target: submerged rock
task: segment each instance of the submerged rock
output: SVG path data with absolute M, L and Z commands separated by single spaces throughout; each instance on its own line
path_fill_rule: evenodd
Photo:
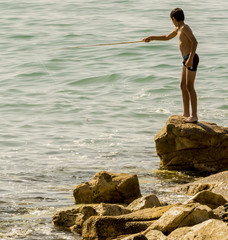
M 85 203 L 125 203 L 129 204 L 130 203 L 141 196 L 138 179 L 137 175 L 123 174 L 125 173 L 119 174 L 111 173 L 103 171 L 96 174 L 91 181 L 81 184 L 76 187 L 73 192 L 76 204 Z
M 173 170 L 181 170 L 196 171 L 200 173 L 210 173 L 228 169 L 228 128 L 219 126 L 214 123 L 203 122 L 193 123 L 185 123 L 182 116 L 170 116 L 165 126 L 156 134 L 155 139 L 156 150 L 158 155 L 160 158 L 160 167 L 164 169 Z

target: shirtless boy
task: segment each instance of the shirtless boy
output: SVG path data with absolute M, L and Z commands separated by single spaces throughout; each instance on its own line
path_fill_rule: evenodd
M 153 36 L 149 36 L 143 39 L 144 42 L 149 42 L 154 40 L 165 41 L 169 40 L 173 38 L 178 34 L 179 42 L 179 47 L 181 54 L 183 57 L 183 65 L 181 77 L 181 88 L 182 92 L 183 106 L 184 110 L 183 115 L 185 118 L 185 122 L 192 123 L 198 121 L 197 110 L 197 96 L 194 87 L 194 82 L 196 75 L 197 67 L 199 62 L 199 58 L 196 52 L 197 45 L 197 41 L 191 30 L 189 26 L 184 23 L 184 14 L 183 10 L 179 8 L 175 8 L 175 9 L 171 11 L 170 16 L 175 26 L 175 28 L 172 32 L 167 35 Z M 190 112 L 189 107 L 191 102 L 191 107 L 192 113 L 190 116 Z

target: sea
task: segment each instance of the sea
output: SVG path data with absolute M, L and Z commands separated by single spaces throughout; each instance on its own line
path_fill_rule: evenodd
M 142 194 L 156 194 L 162 201 L 173 202 L 183 201 L 186 197 L 173 192 L 173 187 L 195 180 L 197 176 L 181 172 L 159 170 L 159 158 L 156 153 L 154 136 L 165 124 L 169 115 L 182 115 L 182 99 L 179 85 L 182 66 L 182 58 L 179 51 L 177 37 L 169 41 L 159 41 L 97 46 L 92 45 L 138 41 L 149 35 L 162 35 L 170 32 L 175 28 L 169 16 L 172 9 L 179 7 L 184 10 L 187 23 L 191 28 L 198 41 L 197 52 L 201 58 L 195 82 L 195 86 L 198 97 L 198 110 L 199 120 L 213 122 L 222 126 L 228 126 L 228 41 L 228 1 L 203 0 L 199 1 L 155 0 L 15 0 L 0 0 L 0 53 L 1 57 L 0 66 L 0 239 L 59 240 L 66 240 L 80 239 L 80 236 L 59 230 L 52 225 L 52 216 L 58 211 L 74 206 L 73 189 L 80 183 L 91 180 L 95 173 L 104 170 L 116 173 L 137 174 Z

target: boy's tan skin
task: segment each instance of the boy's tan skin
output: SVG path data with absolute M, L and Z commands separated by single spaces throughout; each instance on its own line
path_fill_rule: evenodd
M 196 74 L 196 71 L 191 71 L 186 67 L 192 67 L 193 63 L 193 58 L 195 54 L 198 43 L 189 26 L 184 23 L 184 21 L 178 21 L 174 18 L 171 19 L 176 27 L 172 32 L 167 35 L 155 36 L 149 36 L 143 39 L 144 42 L 149 42 L 154 40 L 165 41 L 169 40 L 173 38 L 178 34 L 179 42 L 179 48 L 182 56 L 187 56 L 185 55 L 190 54 L 188 59 L 182 69 L 181 80 L 181 86 L 183 102 L 184 111 L 183 115 L 185 118 L 185 122 L 198 122 L 197 109 L 197 96 L 194 87 L 194 82 Z M 190 116 L 189 106 L 191 101 L 192 115 Z

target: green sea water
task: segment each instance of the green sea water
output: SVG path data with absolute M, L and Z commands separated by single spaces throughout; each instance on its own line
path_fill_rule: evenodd
M 186 23 L 190 25 L 199 43 L 197 50 L 200 60 L 195 84 L 198 97 L 198 108 L 199 120 L 213 122 L 224 126 L 228 126 L 228 71 L 227 40 L 228 36 L 227 19 L 228 4 L 227 0 L 217 1 L 208 0 L 198 1 L 171 1 L 127 0 L 123 1 L 67 0 L 63 1 L 57 0 L 1 0 L 0 5 L 1 12 L 0 43 L 1 58 L 0 65 L 0 105 L 0 235 L 0 239 L 76 239 L 73 235 L 55 229 L 51 223 L 51 216 L 57 211 L 74 203 L 72 190 L 77 184 L 91 179 L 96 172 L 103 170 L 114 172 L 124 172 L 138 174 L 142 194 L 154 193 L 161 199 L 167 201 L 181 201 L 184 197 L 172 192 L 171 187 L 194 179 L 182 173 L 156 171 L 159 167 L 159 160 L 154 147 L 154 136 L 163 127 L 169 115 L 182 114 L 182 101 L 179 86 L 182 61 L 178 48 L 178 39 L 174 38 L 170 41 L 94 47 L 88 48 L 70 48 L 76 46 L 141 40 L 148 35 L 167 34 L 174 28 L 169 16 L 171 10 L 176 7 L 182 7 L 186 16 Z

